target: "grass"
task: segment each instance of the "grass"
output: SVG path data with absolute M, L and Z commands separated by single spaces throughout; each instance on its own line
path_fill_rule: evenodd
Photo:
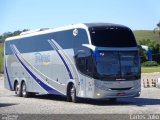
M 145 39 L 149 39 L 157 42 L 158 43 L 160 43 L 160 37 L 158 33 L 158 32 L 157 30 L 155 34 L 152 30 L 136 30 L 134 31 L 133 31 L 136 39 L 137 41 Z
M 156 72 L 160 72 L 160 66 L 156 66 L 154 67 L 141 67 L 142 73 L 149 73 Z
M 160 37 L 158 33 L 158 32 L 157 30 L 155 34 L 153 31 L 154 30 L 135 30 L 134 32 L 133 30 L 136 39 L 137 41 L 145 39 L 147 40 L 148 39 L 155 41 L 157 41 L 155 42 L 160 44 Z M 156 72 L 160 72 L 160 66 L 155 66 L 157 67 L 142 67 L 142 73 L 149 73 Z

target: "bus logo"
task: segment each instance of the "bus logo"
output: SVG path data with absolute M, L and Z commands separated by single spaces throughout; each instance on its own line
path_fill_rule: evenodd
M 49 65 L 50 63 L 50 58 L 51 58 L 49 53 L 41 53 L 37 52 L 39 53 L 35 53 L 35 62 L 38 63 L 42 63 L 44 65 Z
M 76 29 L 73 30 L 73 35 L 76 36 L 78 35 L 78 30 Z

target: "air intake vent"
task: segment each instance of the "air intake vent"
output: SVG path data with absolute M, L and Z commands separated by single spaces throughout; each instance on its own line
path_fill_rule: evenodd
M 44 31 L 49 29 L 51 28 L 40 28 L 38 29 L 32 30 L 24 32 L 23 32 L 19 35 L 24 35 L 33 33 L 41 31 Z
M 129 87 L 127 88 L 109 88 L 112 90 L 129 90 L 133 87 Z

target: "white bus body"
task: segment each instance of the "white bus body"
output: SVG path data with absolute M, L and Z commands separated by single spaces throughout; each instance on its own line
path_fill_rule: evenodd
M 141 76 L 140 63 L 137 44 L 133 34 L 131 30 L 124 26 L 115 24 L 97 23 L 92 23 L 88 24 L 78 24 L 72 25 L 65 27 L 40 31 L 36 31 L 28 34 L 22 34 L 18 36 L 9 38 L 6 39 L 4 47 L 4 60 L 5 82 L 5 87 L 10 90 L 14 90 L 18 96 L 28 97 L 31 93 L 54 94 L 67 96 L 67 100 L 70 101 L 77 102 L 78 98 L 105 99 L 111 98 L 115 99 L 121 97 L 137 97 L 140 95 L 141 87 L 140 74 Z

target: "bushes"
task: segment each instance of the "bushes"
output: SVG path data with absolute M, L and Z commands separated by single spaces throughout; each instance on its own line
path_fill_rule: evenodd
M 4 63 L 0 62 L 0 74 L 3 73 L 3 64 Z
M 141 66 L 146 67 L 158 66 L 159 64 L 155 61 L 147 61 L 143 63 L 142 62 Z
M 138 41 L 139 45 L 145 45 L 149 47 L 152 51 L 152 60 L 157 62 L 160 63 L 160 43 L 159 45 L 158 41 L 156 41 L 148 39 L 143 39 Z M 141 63 L 146 62 L 147 61 L 147 57 L 146 52 L 144 49 L 141 49 L 140 52 L 141 59 Z

